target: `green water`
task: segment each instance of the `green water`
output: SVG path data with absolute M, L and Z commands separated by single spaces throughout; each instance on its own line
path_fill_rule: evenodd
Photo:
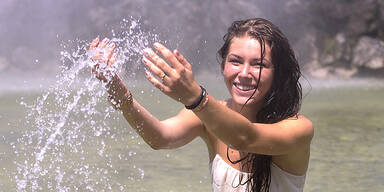
M 367 86 L 361 84 L 354 86 L 346 86 L 340 85 L 329 88 L 314 86 L 304 99 L 301 113 L 313 121 L 315 128 L 315 136 L 312 143 L 311 158 L 306 182 L 305 191 L 347 191 L 351 192 L 366 191 L 384 191 L 384 86 Z M 117 159 L 113 162 L 114 168 L 120 173 L 110 178 L 129 186 L 125 191 L 211 191 L 211 187 L 208 166 L 208 154 L 205 145 L 201 139 L 196 139 L 191 143 L 181 148 L 174 150 L 163 150 L 155 151 L 145 145 L 141 139 L 136 137 L 127 123 L 122 120 L 116 122 L 111 120 L 110 124 L 118 130 L 120 138 L 126 138 L 124 142 L 106 139 L 106 145 L 111 154 L 125 154 L 129 159 Z M 23 121 L 26 114 L 25 108 L 18 104 L 22 96 L 26 102 L 33 103 L 40 92 L 26 91 L 8 93 L 0 95 L 0 191 L 15 191 L 15 185 L 14 180 L 10 178 L 16 167 L 13 163 L 15 156 L 9 143 L 15 142 L 28 127 Z M 163 96 L 158 91 L 152 92 L 149 86 L 142 86 L 144 92 L 134 91 L 134 96 L 159 118 L 163 119 L 176 113 L 183 106 Z M 214 81 L 202 81 L 211 95 L 221 99 L 227 97 L 225 87 L 215 86 L 222 83 Z M 99 161 L 101 165 L 104 159 L 95 157 L 91 152 L 89 156 L 85 161 Z M 144 176 L 141 180 L 137 167 L 144 169 Z M 87 145 L 86 149 L 90 151 L 96 151 L 93 145 Z M 129 156 L 129 152 L 135 152 L 135 155 Z M 71 170 L 64 170 L 70 173 Z

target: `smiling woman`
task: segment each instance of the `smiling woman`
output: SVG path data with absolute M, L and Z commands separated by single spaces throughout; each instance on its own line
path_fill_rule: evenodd
M 175 148 L 185 145 L 197 137 L 201 137 L 205 142 L 209 152 L 213 191 L 251 191 L 294 192 L 303 190 L 309 160 L 310 146 L 313 135 L 313 127 L 311 122 L 299 113 L 301 101 L 301 87 L 299 83 L 300 73 L 299 66 L 288 41 L 276 26 L 264 19 L 257 18 L 233 22 L 224 38 L 224 44 L 219 52 L 225 82 L 232 98 L 222 101 L 216 100 L 202 87 L 195 81 L 191 66 L 188 62 L 177 50 L 171 51 L 159 43 L 155 43 L 154 47 L 163 57 L 158 56 L 150 47 L 144 50 L 143 62 L 149 70 L 146 74 L 147 79 L 166 95 L 183 104 L 186 108 L 180 111 L 177 115 L 162 121 L 153 116 L 136 101 L 124 83 L 116 73 L 109 80 L 104 77 L 103 70 L 95 69 L 96 76 L 101 80 L 108 81 L 108 89 L 112 104 L 122 111 L 125 118 L 144 140 L 154 149 Z M 106 49 L 107 53 L 95 53 L 94 59 L 107 64 L 113 66 L 116 55 L 113 50 L 115 46 L 106 39 L 100 42 L 96 38 L 91 44 L 90 49 Z
M 261 58 L 261 47 L 259 41 L 249 36 L 244 36 L 242 37 L 235 37 L 232 41 L 227 58 L 225 58 L 224 70 L 223 72 L 226 85 L 232 96 L 232 100 L 236 103 L 243 104 L 249 100 L 248 104 L 263 104 L 262 100 L 270 88 L 272 83 L 274 69 L 271 63 L 270 49 L 268 45 L 266 47 L 266 54 L 262 61 Z

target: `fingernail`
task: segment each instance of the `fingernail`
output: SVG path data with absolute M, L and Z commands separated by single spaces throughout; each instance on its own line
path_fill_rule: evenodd
M 110 40 L 108 38 L 104 38 L 103 41 L 103 43 L 106 43 Z
M 146 64 L 147 62 L 147 60 L 145 56 L 143 56 L 142 61 L 142 62 Z
M 144 55 L 148 56 L 150 52 L 150 50 L 151 49 L 147 48 L 143 50 Z
M 154 47 L 157 48 L 159 48 L 161 46 L 160 43 L 156 42 L 155 44 L 154 42 Z
M 110 48 L 112 48 L 116 45 L 113 43 L 109 43 L 108 46 Z
M 99 37 L 95 37 L 97 38 L 93 39 L 92 43 L 97 43 L 95 42 L 99 41 Z
M 178 57 L 179 55 L 179 53 L 177 49 L 175 49 L 174 52 Z

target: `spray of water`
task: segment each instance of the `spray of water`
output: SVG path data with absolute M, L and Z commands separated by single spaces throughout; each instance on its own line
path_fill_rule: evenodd
M 68 45 L 63 44 L 64 51 L 61 52 L 63 64 L 61 72 L 57 77 L 56 83 L 41 95 L 31 104 L 20 102 L 27 108 L 27 115 L 25 119 L 25 125 L 28 129 L 13 145 L 16 156 L 14 162 L 17 168 L 17 172 L 11 174 L 16 185 L 17 191 L 127 191 L 127 184 L 120 182 L 119 161 L 129 161 L 131 156 L 137 154 L 128 145 L 120 152 L 112 150 L 114 146 L 123 143 L 128 143 L 138 137 L 128 128 L 121 129 L 118 125 L 120 115 L 106 102 L 107 95 L 105 88 L 105 84 L 96 79 L 91 72 L 92 67 L 96 64 L 91 58 L 93 53 L 88 50 L 89 43 L 76 39 L 76 48 L 68 51 Z M 139 20 L 131 19 L 121 21 L 121 29 L 111 31 L 113 36 L 110 41 L 115 43 L 118 58 L 113 68 L 107 67 L 105 63 L 97 63 L 109 73 L 126 73 L 130 77 L 135 77 L 136 72 L 140 71 L 140 66 L 141 51 L 151 43 L 158 41 L 158 36 L 141 30 Z M 134 165 L 128 171 L 130 172 L 125 180 L 131 180 L 136 182 L 144 177 L 144 171 Z

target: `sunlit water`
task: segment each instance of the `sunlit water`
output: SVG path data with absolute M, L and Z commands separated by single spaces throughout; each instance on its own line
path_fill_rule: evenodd
M 108 104 L 104 85 L 94 78 L 90 72 L 93 63 L 89 59 L 86 42 L 77 41 L 79 46 L 73 50 L 62 50 L 64 67 L 56 82 L 51 87 L 38 91 L 17 91 L 0 94 L 0 191 L 211 191 L 210 178 L 208 168 L 208 154 L 204 143 L 199 138 L 181 149 L 154 151 L 148 147 L 123 118 L 120 112 L 116 111 Z M 302 113 L 313 121 L 315 126 L 315 136 L 313 140 L 311 158 L 305 191 L 384 191 L 384 185 L 384 140 L 384 87 L 381 81 L 352 80 L 348 81 L 310 81 L 313 86 L 311 92 L 306 85 Z M 123 33 L 112 32 L 113 41 L 118 44 L 119 57 L 117 70 L 128 71 L 132 76 L 126 75 L 126 81 L 133 93 L 134 97 L 158 118 L 163 119 L 175 114 L 181 109 L 182 105 L 168 98 L 152 87 L 140 73 L 141 49 L 158 40 L 156 35 L 141 33 L 138 23 L 132 20 L 122 22 Z M 228 96 L 220 75 L 214 76 L 203 75 L 198 77 L 198 81 L 205 86 L 211 95 L 220 100 Z

